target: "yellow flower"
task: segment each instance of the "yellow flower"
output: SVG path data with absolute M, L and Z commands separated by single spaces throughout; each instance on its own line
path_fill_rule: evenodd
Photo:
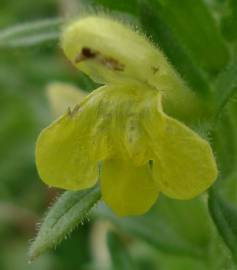
M 213 183 L 217 175 L 216 163 L 209 143 L 182 123 L 170 117 L 163 112 L 162 103 L 164 97 L 175 104 L 175 92 L 179 106 L 183 103 L 179 100 L 187 91 L 186 87 L 167 62 L 161 52 L 151 46 L 147 40 L 123 25 L 105 18 L 95 17 L 89 17 L 74 23 L 65 29 L 62 41 L 62 45 L 67 56 L 80 69 L 96 80 L 106 84 L 95 90 L 48 127 L 42 131 L 38 139 L 36 149 L 36 163 L 41 178 L 49 185 L 71 190 L 79 190 L 93 187 L 99 178 L 103 200 L 120 216 L 143 214 L 152 206 L 161 192 L 172 198 L 179 199 L 190 199 L 204 191 Z M 135 49 L 142 51 L 145 55 L 135 52 L 141 59 L 134 58 L 132 43 L 137 45 Z M 151 65 L 159 65 L 159 71 L 152 70 Z M 143 61 L 145 65 L 139 66 L 139 61 Z M 171 86 L 177 86 L 177 92 Z M 113 31 L 109 29 L 113 25 Z M 125 43 L 125 49 L 121 44 Z M 158 55 L 158 59 L 152 59 Z

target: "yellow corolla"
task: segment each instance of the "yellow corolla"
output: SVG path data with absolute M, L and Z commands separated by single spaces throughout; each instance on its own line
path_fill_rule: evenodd
M 141 41 L 137 46 L 149 53 L 149 48 L 155 50 L 145 39 L 122 24 L 101 17 L 89 17 L 73 23 L 66 28 L 62 40 L 62 46 L 71 61 L 93 78 L 99 78 L 105 85 L 95 90 L 48 127 L 42 131 L 38 139 L 36 149 L 36 162 L 41 179 L 49 185 L 71 190 L 79 190 L 93 187 L 99 179 L 103 199 L 119 216 L 143 214 L 152 206 L 161 192 L 172 198 L 179 199 L 190 199 L 204 191 L 213 183 L 217 175 L 216 163 L 209 143 L 182 123 L 165 114 L 162 107 L 162 98 L 172 85 L 177 85 L 179 93 L 184 94 L 187 90 L 182 90 L 182 82 L 165 60 L 164 56 L 158 51 L 161 61 L 155 64 L 160 66 L 160 71 L 148 70 L 148 64 L 138 67 L 139 59 L 135 59 L 136 65 L 126 68 L 133 59 L 126 59 L 126 51 L 119 53 L 113 53 L 120 48 L 113 45 L 113 35 L 119 35 L 115 42 L 130 43 L 126 39 L 136 38 L 134 43 Z M 174 81 L 165 88 L 153 85 L 157 78 L 156 73 L 162 71 L 163 64 L 165 77 Z M 116 25 L 114 32 L 104 29 L 106 23 L 111 26 Z M 164 85 L 164 79 L 160 73 L 157 79 Z M 175 89 L 173 89 L 171 101 L 175 102 L 174 97 Z M 143 71 L 148 77 L 143 78 Z M 100 34 L 102 38 L 98 38 L 98 30 Z M 106 46 L 112 47 L 106 51 Z M 108 45 L 103 46 L 103 42 Z

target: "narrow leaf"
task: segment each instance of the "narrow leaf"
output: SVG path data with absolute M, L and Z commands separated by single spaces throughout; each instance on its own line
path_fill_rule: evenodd
M 229 248 L 232 253 L 233 258 L 237 263 L 237 209 L 232 205 L 231 205 L 224 200 L 215 190 L 216 189 L 212 189 L 210 192 L 209 197 L 209 209 L 212 217 L 220 234 L 223 238 L 226 244 Z
M 152 39 L 164 52 L 168 58 L 175 67 L 182 77 L 189 85 L 193 90 L 204 95 L 210 91 L 210 87 L 204 73 L 195 63 L 191 57 L 187 50 L 177 39 L 172 30 L 163 17 L 161 6 L 157 0 L 145 1 L 147 0 L 140 0 L 140 18 L 143 30 L 149 35 Z
M 236 32 L 237 26 L 237 1 L 235 0 L 227 0 L 228 4 L 228 11 L 225 13 L 227 13 L 223 19 L 222 20 L 222 31 L 227 40 L 232 41 L 236 41 L 237 37 L 237 30 Z
M 9 48 L 18 47 L 23 47 L 30 46 L 42 43 L 49 40 L 56 40 L 59 36 L 59 29 L 64 19 L 56 18 L 54 19 L 48 19 L 40 21 L 25 23 L 7 28 L 0 31 L 0 47 L 11 47 Z
M 237 170 L 236 163 L 237 165 L 237 140 L 236 142 L 237 134 L 237 124 L 236 126 L 237 118 L 237 109 L 236 102 L 232 97 L 231 101 L 224 107 L 219 108 L 218 118 L 215 119 L 218 120 L 213 123 L 212 140 L 213 150 L 214 148 L 219 170 L 221 175 L 220 181 L 226 182 L 226 178 L 230 179 L 231 175 L 236 174 Z
M 157 2 L 163 18 L 170 27 L 177 38 L 190 53 L 194 61 L 208 72 L 217 72 L 223 68 L 227 63 L 229 59 L 229 54 L 227 48 L 216 24 L 203 0 L 183 0 L 181 5 L 179 1 L 171 0 L 155 0 L 151 1 Z
M 29 255 L 30 260 L 33 260 L 47 250 L 55 246 L 68 234 L 80 223 L 85 219 L 93 206 L 97 203 L 100 198 L 100 191 L 98 187 L 96 187 L 91 189 L 79 192 L 75 192 L 67 191 L 60 197 L 49 211 L 44 220 L 41 226 L 37 236 L 30 248 Z
M 237 55 L 234 55 L 234 56 L 231 62 L 222 73 L 220 73 L 216 80 L 214 84 L 214 90 L 215 90 L 214 94 L 215 102 L 216 106 L 217 116 L 221 113 L 223 109 L 229 101 L 237 91 Z

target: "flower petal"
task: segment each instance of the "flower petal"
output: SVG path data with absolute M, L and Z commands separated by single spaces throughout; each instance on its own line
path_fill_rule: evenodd
M 72 116 L 73 112 L 68 112 L 50 126 L 42 131 L 38 139 L 36 147 L 36 162 L 39 174 L 43 181 L 49 185 L 70 190 L 77 190 L 91 187 L 96 183 L 97 177 L 97 161 L 92 159 L 89 155 L 90 147 L 90 143 L 88 134 L 90 125 L 86 123 L 83 115 L 78 120 L 78 116 Z M 90 124 L 90 119 L 87 120 Z
M 153 176 L 159 184 L 160 191 L 172 198 L 181 199 L 189 199 L 194 197 L 207 189 L 215 180 L 217 176 L 217 169 L 214 157 L 209 143 L 183 124 L 163 114 L 164 126 L 164 130 L 157 140 L 154 148 L 156 159 L 153 165 Z
M 134 165 L 132 161 L 125 161 L 117 159 L 111 159 L 103 162 L 101 175 L 101 182 L 102 196 L 104 200 L 119 216 L 136 215 L 142 214 L 146 212 L 155 202 L 158 195 L 158 191 L 157 184 L 152 178 L 150 169 L 149 164 L 142 166 L 138 167 Z
M 100 96 L 97 94 L 99 100 L 98 105 L 100 109 L 99 113 L 100 117 L 93 127 L 97 138 L 97 149 L 100 149 L 99 145 L 104 141 L 102 144 L 103 148 L 111 149 L 109 151 L 99 151 L 101 159 L 107 159 L 114 158 L 133 161 L 134 165 L 139 166 L 146 164 L 150 160 L 153 153 L 148 146 L 148 142 L 149 138 L 143 128 L 141 121 L 153 102 L 153 96 L 157 96 L 157 91 L 140 84 L 134 82 L 126 84 L 109 85 L 100 90 Z M 101 155 L 103 152 L 108 154 L 104 155 Z

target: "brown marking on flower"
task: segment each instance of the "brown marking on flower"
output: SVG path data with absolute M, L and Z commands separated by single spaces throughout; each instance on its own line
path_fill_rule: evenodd
M 86 60 L 95 58 L 97 54 L 97 52 L 92 50 L 91 49 L 87 47 L 83 47 L 80 53 L 76 56 L 75 61 L 76 65 L 78 63 Z
M 123 71 L 125 67 L 124 65 L 114 58 L 105 56 L 99 52 L 87 47 L 83 47 L 80 53 L 76 56 L 75 61 L 76 64 L 87 60 L 93 59 L 103 65 L 110 69 L 117 71 Z
M 78 105 L 77 103 L 73 109 L 72 110 L 69 106 L 68 109 L 68 113 L 70 117 L 71 115 L 71 117 L 75 116 L 78 111 L 79 111 L 80 107 L 79 103 Z
M 116 59 L 109 57 L 105 57 L 102 62 L 104 64 L 109 68 L 117 71 L 123 71 L 125 66 L 123 65 L 125 64 L 119 63 Z

